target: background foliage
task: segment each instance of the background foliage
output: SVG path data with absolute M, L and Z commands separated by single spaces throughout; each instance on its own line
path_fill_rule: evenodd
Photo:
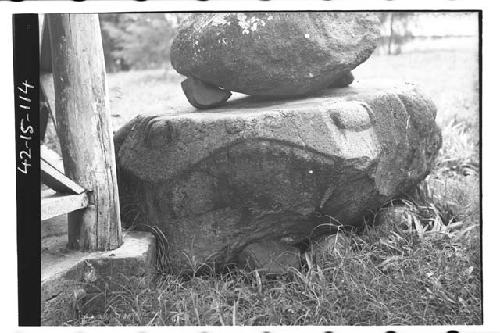
M 170 62 L 169 57 L 171 43 L 175 35 L 178 23 L 186 14 L 142 13 L 105 13 L 107 14 L 99 14 L 107 72 L 112 72 L 133 69 L 142 69 L 163 68 L 168 67 Z
M 176 34 L 180 22 L 189 14 L 183 13 L 107 13 L 99 14 L 107 72 L 114 72 L 132 70 L 169 68 L 170 64 L 169 54 L 172 41 Z M 411 40 L 419 37 L 419 31 L 423 23 L 419 19 L 423 17 L 433 17 L 438 19 L 453 15 L 459 20 L 468 14 L 455 13 L 451 14 L 447 13 L 387 12 L 376 12 L 381 24 L 382 39 L 381 37 L 379 52 L 390 54 L 401 54 L 404 50 L 403 45 Z M 432 36 L 446 36 L 450 34 L 438 27 L 432 32 Z M 452 35 L 462 35 L 457 29 Z

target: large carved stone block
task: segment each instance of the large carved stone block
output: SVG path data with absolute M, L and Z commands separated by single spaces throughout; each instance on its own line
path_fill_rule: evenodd
M 221 264 L 246 262 L 258 267 L 276 267 L 276 259 L 282 253 L 286 264 L 293 263 L 296 250 L 306 247 L 308 241 L 337 231 L 339 226 L 360 226 L 366 214 L 413 187 L 429 173 L 441 144 L 440 131 L 435 122 L 436 107 L 411 84 L 378 88 L 363 86 L 331 90 L 307 99 L 272 101 L 250 97 L 237 100 L 211 113 L 185 113 L 176 115 L 138 116 L 117 132 L 115 139 L 118 167 L 118 178 L 123 223 L 127 225 L 137 221 L 161 227 L 169 241 L 169 254 L 176 269 L 190 268 L 199 263 L 212 261 Z

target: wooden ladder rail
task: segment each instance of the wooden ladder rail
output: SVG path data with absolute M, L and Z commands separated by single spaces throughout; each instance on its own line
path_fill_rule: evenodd
M 61 161 L 59 156 L 44 145 L 41 145 L 41 179 L 43 184 L 47 185 L 50 189 L 41 192 L 41 220 L 44 221 L 56 216 L 65 214 L 88 207 L 89 203 L 88 192 L 82 187 L 67 177 L 62 170 Z

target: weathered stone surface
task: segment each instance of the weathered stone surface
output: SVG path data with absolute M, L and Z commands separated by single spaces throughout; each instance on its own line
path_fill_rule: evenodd
M 307 247 L 308 240 L 336 231 L 339 224 L 350 226 L 359 226 L 364 215 L 414 186 L 429 173 L 441 144 L 441 134 L 434 120 L 436 113 L 435 105 L 411 85 L 388 86 L 382 89 L 364 86 L 330 90 L 319 96 L 302 100 L 272 101 L 251 97 L 235 101 L 213 113 L 186 113 L 173 116 L 138 116 L 115 134 L 118 168 L 118 178 L 123 224 L 131 224 L 136 219 L 162 228 L 169 239 L 171 260 L 178 269 L 189 268 L 208 261 L 220 263 L 238 262 L 257 253 L 255 262 L 260 263 L 267 248 L 297 249 Z
M 335 79 L 332 84 L 328 86 L 331 88 L 344 88 L 348 86 L 354 81 L 354 77 L 351 71 L 344 73 Z
M 409 206 L 401 204 L 390 205 L 380 209 L 375 216 L 375 224 L 378 225 L 386 224 L 391 225 L 395 225 L 404 229 L 412 228 L 415 220 L 419 218 L 417 210 L 414 206 Z
M 281 239 L 277 240 L 269 240 L 262 242 L 256 242 L 248 245 L 236 258 L 235 262 L 241 267 L 245 267 L 252 270 L 255 269 L 262 270 L 269 274 L 279 274 L 285 272 L 290 267 L 298 267 L 301 263 L 301 254 L 299 249 L 291 244 L 287 244 L 285 236 Z
M 207 84 L 202 81 L 192 78 L 186 78 L 181 84 L 182 89 L 190 104 L 199 109 L 206 109 L 216 107 L 221 105 L 227 101 L 231 95 L 231 91 L 224 90 Z
M 174 68 L 183 75 L 195 78 L 225 89 L 251 95 L 304 95 L 330 86 L 351 70 L 366 60 L 376 47 L 379 35 L 378 20 L 374 14 L 360 13 L 318 12 L 314 13 L 252 13 L 205 13 L 193 14 L 185 20 L 172 44 L 171 53 L 171 61 Z

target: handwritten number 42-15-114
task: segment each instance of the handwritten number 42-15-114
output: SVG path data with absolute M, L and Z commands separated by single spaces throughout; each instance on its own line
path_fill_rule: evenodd
M 17 88 L 20 93 L 16 96 L 20 99 L 19 107 L 18 111 L 24 113 L 20 121 L 20 128 L 19 137 L 24 143 L 19 152 L 20 166 L 16 167 L 21 173 L 27 174 L 28 170 L 31 165 L 31 146 L 32 135 L 34 134 L 34 130 L 33 126 L 29 125 L 30 123 L 31 98 L 29 98 L 29 89 L 33 89 L 35 87 L 26 81 L 24 81 Z

